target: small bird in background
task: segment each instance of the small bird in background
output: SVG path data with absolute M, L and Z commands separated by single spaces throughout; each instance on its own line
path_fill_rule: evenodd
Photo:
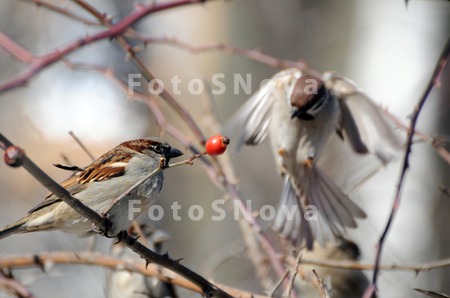
M 138 215 L 147 210 L 157 198 L 161 190 L 164 178 L 163 171 L 159 171 L 147 178 L 127 195 L 117 201 L 117 199 L 141 180 L 161 166 L 167 166 L 170 159 L 183 155 L 180 150 L 173 148 L 166 142 L 158 138 L 146 138 L 124 142 L 103 155 L 85 168 L 80 170 L 61 184 L 71 195 L 98 213 L 106 215 L 111 224 L 107 232 L 109 237 L 113 237 L 129 227 L 131 223 Z M 91 222 L 79 214 L 55 195 L 51 193 L 38 205 L 30 211 L 28 215 L 0 231 L 0 239 L 16 233 L 24 233 L 59 229 L 68 232 L 83 234 L 91 232 L 93 227 Z
M 107 275 L 106 290 L 106 298 L 177 298 L 178 296 L 175 289 L 172 284 L 161 281 L 156 278 L 151 278 L 138 273 L 133 273 L 126 271 L 112 271 Z M 138 240 L 152 250 L 161 254 L 164 242 L 170 240 L 170 236 L 163 231 L 154 227 L 147 225 L 134 223 L 130 229 L 129 233 L 134 237 L 141 236 Z M 122 243 L 112 244 L 111 251 L 111 256 L 133 262 L 140 262 L 141 258 Z M 135 231 L 136 224 L 140 231 Z
M 302 264 L 301 269 L 306 274 L 308 279 L 315 280 L 316 278 L 312 271 L 313 269 L 324 282 L 325 287 L 329 290 L 332 298 L 358 298 L 362 297 L 366 289 L 370 284 L 368 278 L 361 270 L 353 269 L 339 269 L 330 267 L 326 267 Z M 357 261 L 360 257 L 360 251 L 357 245 L 351 241 L 341 238 L 334 243 L 325 247 L 317 247 L 312 251 L 301 251 L 301 259 L 308 260 L 324 261 L 328 260 L 339 261 Z M 318 297 L 318 290 L 309 282 L 299 280 L 296 284 L 300 295 L 305 298 L 314 297 Z
M 278 171 L 284 179 L 284 186 L 276 216 L 272 228 L 297 245 L 305 244 L 311 250 L 315 239 L 322 245 L 344 234 L 346 228 L 355 228 L 357 224 L 355 218 L 366 218 L 365 212 L 354 203 L 349 198 L 325 173 L 317 164 L 319 159 L 326 149 L 330 137 L 335 133 L 349 144 L 354 151 L 361 154 L 372 153 L 384 164 L 390 161 L 401 148 L 402 144 L 392 127 L 379 109 L 352 81 L 335 73 L 328 72 L 320 76 L 312 73 L 303 74 L 300 70 L 293 68 L 277 73 L 239 109 L 226 126 L 230 132 L 240 132 L 236 142 L 238 151 L 243 145 L 259 145 L 269 136 Z M 289 213 L 293 208 L 296 213 Z

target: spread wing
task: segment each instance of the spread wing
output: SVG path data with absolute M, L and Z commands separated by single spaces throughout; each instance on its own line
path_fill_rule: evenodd
M 272 108 L 275 98 L 275 93 L 279 84 L 283 84 L 282 88 L 282 92 L 286 91 L 291 92 L 289 83 L 293 77 L 299 77 L 302 73 L 297 69 L 289 69 L 278 73 L 262 86 L 236 113 L 228 122 L 225 128 L 225 133 L 228 135 L 235 135 L 239 133 L 236 144 L 236 149 L 239 150 L 244 144 L 249 145 L 257 145 L 263 142 L 269 133 L 269 128 Z
M 88 183 L 100 181 L 124 175 L 128 160 L 133 156 L 128 152 L 126 152 L 121 149 L 115 148 L 102 156 L 84 169 L 71 176 L 60 184 L 62 186 L 73 196 L 85 189 Z M 53 204 L 62 201 L 51 192 L 43 201 L 28 212 L 30 214 Z
M 327 88 L 330 88 L 335 95 L 339 100 L 341 111 L 341 120 L 339 130 L 340 135 L 349 142 L 354 151 L 364 154 L 369 153 L 373 154 L 385 164 L 391 160 L 402 149 L 402 142 L 400 138 L 396 133 L 393 125 L 382 112 L 378 106 L 351 81 L 343 77 L 333 73 L 325 73 L 324 77 L 326 81 Z

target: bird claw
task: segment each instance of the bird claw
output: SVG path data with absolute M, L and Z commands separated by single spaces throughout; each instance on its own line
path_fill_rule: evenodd
M 92 226 L 92 230 L 97 233 L 108 238 L 112 238 L 112 236 L 110 236 L 108 232 L 109 232 L 112 226 L 112 224 L 111 220 L 105 217 L 103 219 L 103 228 L 101 228 L 95 224 L 93 222 Z
M 312 157 L 308 157 L 305 161 L 304 159 L 304 167 L 307 168 L 311 168 L 313 167 L 313 163 L 314 159 Z
M 125 230 L 123 230 L 119 232 L 115 238 L 116 238 L 116 242 L 114 244 L 120 243 L 121 241 L 127 237 L 128 237 L 128 232 Z
M 282 157 L 286 157 L 287 155 L 287 150 L 283 147 L 282 147 L 278 149 L 278 154 Z

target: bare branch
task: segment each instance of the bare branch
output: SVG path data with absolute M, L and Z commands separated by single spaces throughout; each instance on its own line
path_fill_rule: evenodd
M 151 37 L 135 31 L 129 30 L 125 36 L 136 39 L 146 44 L 152 43 L 155 44 L 165 44 L 174 46 L 185 50 L 195 54 L 203 52 L 216 51 L 221 51 L 242 56 L 254 61 L 256 61 L 270 66 L 276 68 L 287 68 L 294 67 L 304 71 L 309 71 L 310 69 L 304 61 L 295 61 L 280 59 L 254 50 L 237 47 L 227 43 L 220 42 L 216 43 L 212 43 L 196 46 L 182 41 L 175 37 L 168 36 L 158 37 Z
M 320 277 L 314 269 L 312 271 L 318 283 L 321 293 L 321 294 L 323 298 L 331 298 L 330 294 L 328 290 L 324 284 L 323 281 L 322 277 L 321 279 Z
M 81 140 L 77 137 L 73 131 L 70 131 L 69 134 L 76 142 L 81 148 L 88 156 L 93 162 L 95 159 L 95 158 L 92 153 L 88 150 Z
M 8 37 L 4 33 L 0 32 L 0 46 L 8 52 L 29 65 L 28 69 L 4 84 L 0 85 L 0 93 L 26 84 L 33 76 L 62 58 L 80 48 L 86 45 L 102 40 L 115 37 L 123 33 L 134 24 L 146 16 L 153 13 L 185 5 L 204 2 L 204 0 L 174 0 L 174 1 L 158 3 L 144 4 L 139 5 L 136 9 L 126 16 L 123 19 L 106 30 L 92 35 L 87 36 L 71 43 L 57 50 L 41 56 L 35 56 L 23 48 Z
M 363 264 L 353 261 L 320 260 L 306 259 L 302 258 L 300 263 L 306 265 L 311 265 L 320 267 L 324 267 L 340 269 L 357 270 L 375 270 L 375 264 Z M 415 265 L 398 265 L 394 264 L 390 265 L 380 265 L 378 269 L 385 271 L 413 271 L 417 272 L 424 271 L 428 271 L 448 267 L 450 267 L 450 258 L 445 258 L 447 259 L 443 259 Z M 296 266 L 296 260 L 291 257 L 281 257 L 291 266 Z
M 385 229 L 382 233 L 377 245 L 375 262 L 375 266 L 373 274 L 372 283 L 366 291 L 363 298 L 371 298 L 373 295 L 373 291 L 376 289 L 377 285 L 378 274 L 380 269 L 381 257 L 384 242 L 387 236 L 396 214 L 399 208 L 401 200 L 401 193 L 403 184 L 409 165 L 409 159 L 416 125 L 421 111 L 429 95 L 434 87 L 439 85 L 439 81 L 447 63 L 447 60 L 450 53 L 450 40 L 448 40 L 440 56 L 432 76 L 423 94 L 417 104 L 412 115 L 408 132 L 406 148 L 405 154 L 399 180 L 397 187 L 393 204 Z
M 63 252 L 43 252 L 36 255 L 29 254 L 16 256 L 0 257 L 0 268 L 29 268 L 39 266 L 46 263 L 55 264 L 69 264 L 78 265 L 99 266 L 115 270 L 122 270 L 130 272 L 137 273 L 150 277 L 155 277 L 162 281 L 202 294 L 203 292 L 199 286 L 184 278 L 175 275 L 170 271 L 166 269 L 161 270 L 161 267 L 155 264 L 146 265 L 141 262 L 130 261 L 101 254 L 97 252 Z M 229 292 L 236 297 L 246 297 L 265 298 L 263 296 L 218 284 L 215 285 Z
M 442 141 L 442 137 L 438 136 L 434 137 L 422 132 L 416 130 L 414 134 L 414 136 L 423 141 L 431 144 L 432 146 L 441 158 L 449 164 L 450 164 L 450 152 L 447 151 L 444 147 L 444 142 Z M 400 128 L 407 131 L 409 130 L 409 126 L 406 124 L 396 116 L 390 112 L 386 109 L 383 109 L 384 113 L 394 121 L 395 125 L 396 125 Z
M 78 15 L 66 9 L 42 0 L 22 0 L 20 1 L 28 2 L 32 3 L 39 7 L 44 7 L 48 10 L 59 14 L 67 17 L 74 20 L 79 21 L 89 26 L 100 26 L 102 25 L 97 22 L 93 21 Z

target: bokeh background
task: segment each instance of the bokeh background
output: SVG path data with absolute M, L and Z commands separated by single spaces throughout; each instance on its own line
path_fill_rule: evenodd
M 225 42 L 285 59 L 305 61 L 319 71 L 334 70 L 344 74 L 359 84 L 375 101 L 406 121 L 429 79 L 439 55 L 450 34 L 450 6 L 448 1 L 410 1 L 407 8 L 402 0 L 369 1 L 234 0 L 213 2 L 175 9 L 149 16 L 135 26 L 137 30 L 154 37 L 172 36 L 193 45 L 215 42 Z M 69 69 L 60 62 L 40 73 L 25 86 L 0 95 L 0 132 L 24 148 L 32 159 L 57 181 L 65 179 L 68 173 L 54 168 L 51 163 L 64 163 L 63 154 L 74 164 L 85 166 L 91 161 L 67 133 L 72 130 L 97 157 L 126 139 L 162 134 L 146 104 L 130 99 L 116 83 L 101 74 Z M 252 291 L 261 290 L 248 257 L 239 227 L 231 215 L 221 222 L 211 221 L 211 202 L 225 196 L 211 181 L 197 162 L 193 167 L 182 167 L 167 171 L 165 184 L 158 202 L 169 214 L 171 204 L 176 200 L 182 207 L 180 214 L 186 220 L 188 207 L 197 204 L 205 209 L 204 220 L 176 222 L 169 216 L 156 223 L 173 236 L 165 247 L 173 258 L 183 258 L 184 264 L 222 283 Z M 219 132 L 209 118 L 215 115 L 223 124 L 249 96 L 241 90 L 236 94 L 232 88 L 234 75 L 251 75 L 251 90 L 256 91 L 261 81 L 270 77 L 278 70 L 246 58 L 220 51 L 195 54 L 170 45 L 149 44 L 139 53 L 152 71 L 168 86 L 175 75 L 181 78 L 179 102 L 188 109 L 207 135 Z M 450 199 L 438 187 L 450 187 L 450 167 L 437 155 L 430 144 L 418 142 L 414 146 L 400 210 L 387 240 L 383 260 L 386 264 L 417 264 L 450 256 Z M 85 35 L 103 29 L 86 25 L 40 8 L 28 1 L 3 0 L 0 4 L 0 30 L 34 53 L 44 54 Z M 394 188 L 398 179 L 402 154 L 399 158 L 358 190 L 353 197 L 370 215 L 350 236 L 362 249 L 362 262 L 373 262 L 375 244 L 385 224 L 392 202 Z M 17 270 L 16 275 L 39 297 L 103 297 L 105 269 L 77 266 L 56 266 L 47 275 L 38 270 Z M 266 204 L 276 205 L 281 189 L 281 181 L 275 170 L 268 143 L 232 156 L 243 194 L 255 210 Z M 0 163 L 0 227 L 19 219 L 46 195 L 46 190 L 22 169 L 11 169 Z M 450 270 L 439 269 L 431 272 L 382 272 L 380 279 L 380 297 L 424 297 L 411 290 L 416 287 L 450 293 Z M 82 251 L 89 240 L 58 232 L 47 232 L 13 236 L 0 241 L 0 255 L 59 250 Z M 418 124 L 419 131 L 432 135 L 450 136 L 450 72 L 444 72 L 441 87 L 433 91 L 425 106 Z M 124 80 L 137 70 L 114 41 L 101 41 L 78 50 L 67 58 L 71 61 L 108 67 Z M 198 78 L 208 83 L 216 73 L 223 73 L 226 93 L 212 96 L 208 90 L 199 95 L 191 95 L 187 90 L 189 80 Z M 119 19 L 132 10 L 135 1 L 98 1 L 88 1 L 98 9 Z M 0 52 L 0 81 L 5 82 L 27 66 Z M 190 138 L 194 139 L 183 122 L 161 100 L 161 105 L 168 119 Z M 69 1 L 50 1 L 81 15 L 89 16 Z M 110 241 L 100 238 L 96 249 L 107 252 Z M 185 150 L 177 141 L 162 133 L 173 146 Z M 185 293 L 189 298 L 197 295 Z

